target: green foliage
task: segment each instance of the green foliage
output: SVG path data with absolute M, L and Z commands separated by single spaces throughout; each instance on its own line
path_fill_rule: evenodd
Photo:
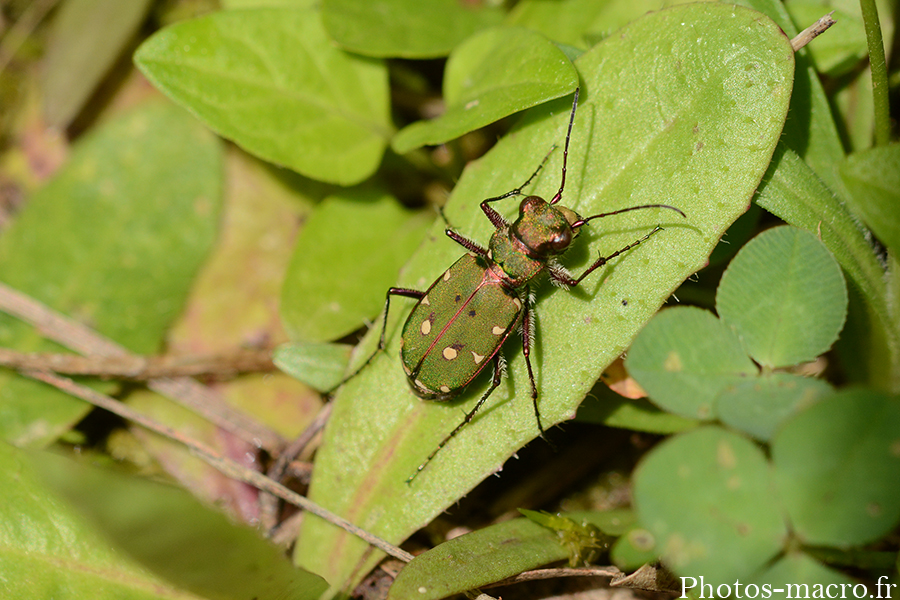
M 760 372 L 733 374 L 731 383 L 693 367 L 689 384 L 706 391 L 708 416 L 771 444 L 771 461 L 759 448 L 737 434 L 713 426 L 675 436 L 649 453 L 635 475 L 635 502 L 640 522 L 653 536 L 655 548 L 677 574 L 717 581 L 751 580 L 773 584 L 783 582 L 816 584 L 851 581 L 791 547 L 796 543 L 812 546 L 858 547 L 889 533 L 900 521 L 900 456 L 897 452 L 900 402 L 897 397 L 862 389 L 833 392 L 826 382 L 786 372 L 769 372 L 774 367 L 789 367 L 826 351 L 842 327 L 848 301 L 841 274 L 833 258 L 812 234 L 781 226 L 758 235 L 737 254 L 722 277 L 715 303 L 722 320 L 692 307 L 668 310 L 655 317 L 634 343 L 627 362 L 631 373 L 658 404 L 675 411 L 687 385 L 678 377 L 685 365 L 712 364 L 714 355 L 683 361 L 684 347 L 707 348 L 711 334 L 727 324 L 737 335 L 729 344 L 719 341 L 712 345 L 737 351 L 738 338 L 754 360 L 768 367 Z M 781 551 L 789 552 L 762 570 Z
M 555 515 L 521 509 L 526 518 L 513 519 L 460 536 L 418 556 L 405 567 L 392 586 L 388 598 L 392 600 L 437 600 L 514 576 L 526 570 L 573 557 L 573 552 L 579 554 L 604 547 L 603 534 L 619 534 L 633 517 L 626 511 L 589 512 L 583 511 Z
M 470 533 L 451 540 L 419 556 L 406 567 L 391 588 L 389 598 L 398 600 L 416 598 L 435 600 L 507 578 L 529 569 L 567 558 L 567 551 L 559 542 L 555 533 L 549 529 L 527 518 L 518 518 Z
M 154 102 L 102 125 L 74 146 L 70 160 L 45 187 L 35 194 L 0 238 L 0 280 L 62 312 L 90 322 L 93 328 L 132 351 L 151 354 L 160 350 L 166 332 L 181 309 L 197 271 L 214 240 L 222 196 L 220 143 L 207 131 L 174 106 Z M 0 397 L 4 418 L 0 420 L 2 438 L 20 445 L 45 445 L 79 421 L 90 407 L 48 387 L 4 371 L 0 373 Z M 59 351 L 59 347 L 46 341 L 33 328 L 5 314 L 0 314 L 0 346 L 28 351 Z
M 355 0 L 327 0 L 322 3 L 322 19 L 328 32 L 336 42 L 349 51 L 372 57 L 429 58 L 446 56 L 452 49 L 479 30 L 499 23 L 503 14 L 494 7 L 468 7 L 452 0 L 431 0 L 426 3 L 419 0 L 396 0 L 389 2 L 359 2 Z
M 772 476 L 763 452 L 747 438 L 715 427 L 703 427 L 674 437 L 657 447 L 641 464 L 634 477 L 634 501 L 640 520 L 655 538 L 658 552 L 675 573 L 706 578 L 711 581 L 728 582 L 748 577 L 774 557 L 785 542 L 787 530 L 773 493 Z
M 356 184 L 371 175 L 379 164 L 390 133 L 387 97 L 387 70 L 383 64 L 338 50 L 324 31 L 318 11 L 311 9 L 267 9 L 219 12 L 167 27 L 146 41 L 135 54 L 135 64 L 161 90 L 195 114 L 217 132 L 264 159 L 292 169 L 311 178 L 344 185 Z
M 897 210 L 898 189 L 900 191 L 900 144 L 895 143 L 887 146 L 874 148 L 848 155 L 840 167 L 841 180 L 849 193 L 847 197 L 853 208 L 887 248 L 895 252 L 900 248 L 900 215 Z
M 663 199 L 690 214 L 688 225 L 670 212 L 641 211 L 610 218 L 583 235 L 566 263 L 576 272 L 586 267 L 595 251 L 608 253 L 629 243 L 659 222 L 666 228 L 577 292 L 539 295 L 536 371 L 541 395 L 540 410 L 545 427 L 570 417 L 604 368 L 629 345 L 630 339 L 677 285 L 700 266 L 723 231 L 742 213 L 768 162 L 785 114 L 792 63 L 783 36 L 754 13 L 721 4 L 702 7 L 684 7 L 655 13 L 633 23 L 624 35 L 610 38 L 575 60 L 582 79 L 582 100 L 575 122 L 564 203 L 586 215 Z M 445 448 L 410 487 L 404 483 L 433 447 L 459 422 L 461 410 L 469 409 L 485 388 L 483 379 L 452 406 L 432 405 L 413 396 L 397 363 L 397 333 L 403 318 L 396 310 L 389 321 L 387 350 L 338 393 L 310 494 L 388 540 L 400 541 L 433 519 L 538 434 L 534 419 L 523 361 L 512 358 L 509 379 L 491 396 L 490 405 Z M 491 226 L 477 208 L 479 201 L 521 185 L 551 146 L 563 143 L 570 105 L 568 99 L 526 114 L 521 125 L 480 161 L 465 171 L 444 211 L 455 228 L 484 244 Z M 296 554 L 301 565 L 334 581 L 343 580 L 367 546 L 321 520 L 305 520 Z M 423 289 L 460 255 L 459 248 L 435 231 L 407 266 L 398 285 Z M 683 22 L 706 28 L 728 40 L 747 39 L 734 56 L 689 44 L 678 24 Z M 556 152 L 542 172 L 532 191 L 549 198 L 558 188 L 560 157 Z M 658 53 L 640 42 L 652 36 L 667 47 L 667 68 L 657 67 Z M 371 354 L 380 331 L 376 328 L 360 348 L 360 360 Z M 756 62 L 768 64 L 766 77 L 757 78 Z M 719 97 L 723 87 L 731 94 L 727 103 Z M 717 199 L 712 204 L 704 199 L 707 192 Z M 573 324 L 581 324 L 576 336 L 571 335 Z M 627 65 L 620 69 L 604 68 L 609 64 Z
M 303 422 L 274 407 L 309 403 L 315 415 L 320 392 L 335 390 L 332 416 L 316 453 L 308 498 L 396 545 L 452 507 L 538 434 L 521 346 L 509 343 L 507 377 L 472 422 L 448 443 L 411 486 L 403 483 L 488 388 L 484 375 L 450 403 L 425 402 L 411 393 L 399 364 L 399 334 L 412 301 L 395 297 L 386 324 L 386 350 L 376 353 L 387 286 L 425 289 L 465 251 L 443 234 L 446 226 L 484 246 L 493 230 L 478 203 L 520 186 L 547 155 L 546 166 L 523 192 L 549 198 L 558 190 L 572 93 L 580 89 L 561 204 L 586 216 L 660 202 L 685 211 L 641 210 L 590 221 L 561 262 L 574 273 L 660 227 L 661 231 L 600 269 L 575 290 L 536 287 L 533 361 L 544 427 L 571 420 L 669 436 L 656 445 L 635 434 L 627 452 L 638 466 L 610 498 L 633 497 L 633 509 L 555 513 L 532 511 L 437 545 L 404 567 L 389 597 L 428 600 L 464 592 L 552 563 L 611 562 L 628 571 L 659 561 L 676 576 L 765 586 L 851 584 L 898 566 L 895 530 L 900 520 L 900 323 L 896 254 L 900 240 L 900 151 L 887 126 L 886 82 L 881 62 L 870 76 L 864 60 L 882 38 L 872 35 L 874 2 L 836 4 L 838 25 L 795 54 L 788 40 L 832 7 L 810 0 L 687 3 L 649 0 L 523 0 L 513 3 L 442 0 L 243 0 L 155 3 L 64 0 L 46 31 L 41 28 L 0 75 L 4 107 L 0 183 L 27 198 L 8 223 L 0 212 L 0 280 L 137 352 L 215 352 L 240 344 L 279 343 L 275 365 L 312 389 L 276 373 L 219 385 L 252 416 L 279 431 L 299 431 Z M 168 489 L 1 446 L 3 571 L 29 575 L 0 582 L 0 595 L 117 598 L 325 597 L 350 593 L 384 555 L 330 522 L 304 514 L 290 569 L 270 547 Z M 9 371 L 0 372 L 0 436 L 13 444 L 55 447 L 92 437 L 87 405 Z M 254 495 L 242 485 L 204 484 L 189 462 L 169 459 L 144 437 L 120 429 L 96 447 L 178 479 L 198 495 L 249 509 L 237 518 L 258 519 Z M 61 350 L 29 325 L 0 314 L 0 346 L 23 352 Z M 596 381 L 627 350 L 619 395 Z M 150 392 L 121 389 L 133 406 L 164 416 Z M 254 450 L 214 431 L 193 433 L 221 438 L 225 451 L 249 457 Z M 892 47 L 895 6 L 882 2 L 885 46 Z M 506 219 L 514 217 L 519 198 L 495 204 Z M 43 123 L 65 128 L 73 143 L 51 136 Z M 146 88 L 139 71 L 179 109 Z M 690 305 L 656 311 L 673 296 Z M 277 226 L 261 227 L 260 215 L 277 215 Z M 135 70 L 120 59 L 134 49 Z
M 567 94 L 578 85 L 577 74 L 573 65 L 563 52 L 546 38 L 532 31 L 516 28 L 495 28 L 480 32 L 467 40 L 452 52 L 447 62 L 443 91 L 448 110 L 432 121 L 413 123 L 399 132 L 392 140 L 392 148 L 400 154 L 426 144 L 432 145 L 447 142 L 507 116 L 512 113 L 532 107 Z
M 283 345 L 274 352 L 273 361 L 279 369 L 317 390 L 324 392 L 334 389 L 342 382 L 351 358 L 352 347 L 346 344 L 306 342 L 297 342 Z
M 694 307 L 679 307 L 661 313 L 649 323 L 632 345 L 626 363 L 629 372 L 642 386 L 659 406 L 679 415 L 707 420 L 714 418 L 714 404 L 718 393 L 757 372 L 756 367 L 743 350 L 738 336 L 710 313 Z
M 117 59 L 122 47 L 135 33 L 146 16 L 150 4 L 150 0 L 138 0 L 127 2 L 116 0 L 71 0 L 62 4 L 60 12 L 54 23 L 54 35 L 47 51 L 44 75 L 45 112 L 48 124 L 62 128 L 69 125 Z
M 853 546 L 873 541 L 891 531 L 900 520 L 900 403 L 896 397 L 862 390 L 844 390 L 800 413 L 779 431 L 772 443 L 772 456 L 779 492 L 797 535 L 811 545 Z
M 261 540 L 251 528 L 234 526 L 225 516 L 202 506 L 182 490 L 106 470 L 95 469 L 48 453 L 27 453 L 0 443 L 0 509 L 5 523 L 18 525 L 4 528 L 0 541 L 0 564 L 5 572 L 17 574 L 3 580 L 3 591 L 8 597 L 35 598 L 127 598 L 136 600 L 166 598 L 231 598 L 238 597 L 315 599 L 325 588 L 324 581 L 314 575 L 293 569 L 275 548 Z
M 707 427 L 676 436 L 652 451 L 635 474 L 635 503 L 640 521 L 653 535 L 657 550 L 677 574 L 715 581 L 753 581 L 764 583 L 822 584 L 853 581 L 813 559 L 819 553 L 810 547 L 810 555 L 798 550 L 794 544 L 829 545 L 845 548 L 871 542 L 892 530 L 900 520 L 897 437 L 900 402 L 896 397 L 860 390 L 851 390 L 832 394 L 787 420 L 773 438 L 770 462 L 759 448 L 740 436 L 717 427 Z M 780 551 L 789 551 L 764 568 Z
M 750 241 L 734 258 L 720 280 L 715 305 L 722 319 L 695 307 L 677 307 L 658 314 L 633 342 L 626 363 L 629 371 L 657 405 L 677 414 L 710 420 L 718 419 L 766 441 L 784 420 L 830 390 L 828 384 L 789 373 L 772 372 L 773 367 L 784 367 L 810 360 L 828 349 L 843 325 L 848 299 L 840 269 L 825 247 L 811 234 L 789 227 L 779 227 L 766 231 Z M 754 361 L 765 367 L 758 370 Z
M 787 227 L 779 227 L 765 232 L 746 245 L 732 260 L 719 285 L 716 298 L 716 308 L 722 320 L 736 332 L 749 355 L 764 368 L 777 368 L 812 360 L 827 350 L 837 338 L 846 317 L 848 299 L 843 277 L 836 261 L 824 246 L 810 233 Z
M 424 212 L 415 213 L 404 208 L 388 194 L 355 189 L 325 199 L 307 222 L 297 239 L 282 291 L 281 316 L 287 332 L 297 341 L 316 342 L 339 339 L 355 331 L 365 319 L 376 313 L 384 304 L 385 281 L 391 281 L 414 249 L 420 244 L 431 221 Z M 347 272 L 356 272 L 358 277 L 348 278 Z
M 559 43 L 586 49 L 646 12 L 668 7 L 682 2 L 670 0 L 612 0 L 605 2 L 597 2 L 593 0 L 527 0 L 516 4 L 509 16 L 510 23 L 537 31 Z

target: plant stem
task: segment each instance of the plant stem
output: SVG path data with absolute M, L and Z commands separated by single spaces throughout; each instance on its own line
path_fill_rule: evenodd
M 890 123 L 887 72 L 883 42 L 879 19 L 875 0 L 860 0 L 861 10 L 865 26 L 872 78 L 875 124 L 875 146 L 887 145 L 890 140 Z

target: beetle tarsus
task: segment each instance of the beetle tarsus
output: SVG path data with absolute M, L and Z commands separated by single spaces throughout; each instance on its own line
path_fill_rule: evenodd
M 413 298 L 419 300 L 425 296 L 425 292 L 407 288 L 392 287 L 387 290 L 385 304 L 383 311 L 384 313 L 381 332 L 378 345 L 376 349 L 360 366 L 351 373 L 343 378 L 339 383 L 323 393 L 326 396 L 330 396 L 347 382 L 359 375 L 385 347 L 385 335 L 390 305 L 390 296 L 396 295 Z

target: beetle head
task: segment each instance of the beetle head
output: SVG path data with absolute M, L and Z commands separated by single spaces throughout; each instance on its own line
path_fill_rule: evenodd
M 578 225 L 572 226 L 581 221 L 581 217 L 573 211 L 565 207 L 557 205 L 552 205 L 538 196 L 528 196 L 522 200 L 519 210 L 519 215 L 515 222 L 510 226 L 511 233 L 537 256 L 548 256 L 561 254 L 567 249 L 578 233 Z

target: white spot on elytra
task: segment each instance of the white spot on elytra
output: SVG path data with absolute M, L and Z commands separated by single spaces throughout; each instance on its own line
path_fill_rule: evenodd
M 501 335 L 506 331 L 502 328 L 498 326 L 494 326 L 491 331 L 494 335 Z
M 445 359 L 452 360 L 456 358 L 458 354 L 457 350 L 449 346 L 444 349 L 442 353 Z
M 478 354 L 473 351 L 470 353 L 472 353 L 475 364 L 479 364 L 484 360 L 485 356 L 481 355 Z
M 420 327 L 421 332 L 423 335 L 427 335 L 430 333 L 432 326 L 431 322 L 428 318 L 422 321 L 421 328 Z

